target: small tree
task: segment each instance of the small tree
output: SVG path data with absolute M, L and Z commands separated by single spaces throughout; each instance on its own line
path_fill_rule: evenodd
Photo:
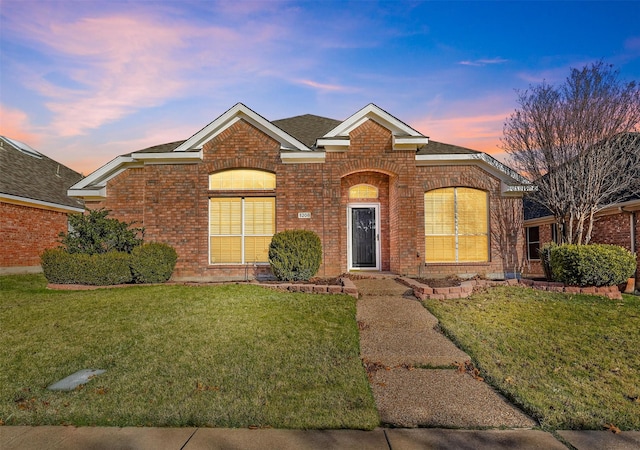
M 619 80 L 617 71 L 600 61 L 580 70 L 572 69 L 564 84 L 557 87 L 544 82 L 518 94 L 519 108 L 505 121 L 502 146 L 510 156 L 512 166 L 533 180 L 538 190 L 531 194 L 531 199 L 550 210 L 559 226 L 562 240 L 569 243 L 584 244 L 590 241 L 595 216 L 597 212 L 638 192 L 640 185 L 640 114 L 640 87 L 633 81 L 625 84 Z
M 136 247 L 143 243 L 144 228 L 129 228 L 134 224 L 107 217 L 110 211 L 103 209 L 89 210 L 87 214 L 73 214 L 69 216 L 70 232 L 60 234 L 61 242 L 66 249 L 68 253 L 100 254 L 115 251 L 129 253 Z
M 500 255 L 505 276 L 509 273 L 517 274 L 521 273 L 526 260 L 524 244 L 524 235 L 522 203 L 521 199 L 513 198 L 498 198 L 490 209 L 491 221 L 491 244 L 494 250 Z

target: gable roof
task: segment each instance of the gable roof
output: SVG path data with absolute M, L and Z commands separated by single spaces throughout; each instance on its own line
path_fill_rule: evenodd
M 240 120 L 244 120 L 253 126 L 280 143 L 282 150 L 310 151 L 309 147 L 294 137 L 288 134 L 260 115 L 241 103 L 238 103 L 231 108 L 191 137 L 175 149 L 176 152 L 201 149 L 204 144 Z
M 27 204 L 35 206 L 67 211 L 80 212 L 84 210 L 82 200 L 67 196 L 67 189 L 83 178 L 81 174 L 53 160 L 22 142 L 6 137 L 0 136 L 0 196 L 0 200 Z
M 350 143 L 349 133 L 371 119 L 391 132 L 393 149 L 415 151 L 416 165 L 472 164 L 480 166 L 503 182 L 503 192 L 518 195 L 530 187 L 529 181 L 487 154 L 462 147 L 433 141 L 395 117 L 371 103 L 343 121 L 310 114 L 281 119 L 271 122 L 241 103 L 238 103 L 186 140 L 163 144 L 146 148 L 117 157 L 71 187 L 68 191 L 69 195 L 90 199 L 101 199 L 106 197 L 107 181 L 130 168 L 141 167 L 147 164 L 195 164 L 203 159 L 202 147 L 207 142 L 240 120 L 247 122 L 280 143 L 280 155 L 282 163 L 325 163 L 326 152 L 343 152 L 348 150 Z
M 408 125 L 374 104 L 370 103 L 328 132 L 317 141 L 317 146 L 325 148 L 328 151 L 343 151 L 350 146 L 349 133 L 368 120 L 372 120 L 391 131 L 393 142 L 393 149 L 416 150 L 428 143 L 428 138 Z

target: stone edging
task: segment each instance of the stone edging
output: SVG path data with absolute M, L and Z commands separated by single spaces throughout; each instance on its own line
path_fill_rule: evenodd
M 450 299 L 465 298 L 471 295 L 476 288 L 482 287 L 505 286 L 515 286 L 519 285 L 528 287 L 539 290 L 579 294 L 587 294 L 604 296 L 610 299 L 621 300 L 622 296 L 617 286 L 603 287 L 586 287 L 566 286 L 561 283 L 541 281 L 537 281 L 526 279 L 511 279 L 503 281 L 481 280 L 469 280 L 462 282 L 460 286 L 433 288 L 409 278 L 399 277 L 398 281 L 413 289 L 415 296 L 421 300 L 428 299 Z
M 304 284 L 288 283 L 266 284 L 259 284 L 263 287 L 281 291 L 326 294 L 346 294 L 358 298 L 358 292 L 356 287 L 352 280 L 345 277 L 340 278 L 341 285 L 326 285 Z

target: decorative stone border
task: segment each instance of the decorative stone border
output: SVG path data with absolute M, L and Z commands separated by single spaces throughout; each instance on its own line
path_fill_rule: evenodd
M 358 298 L 358 291 L 353 281 L 343 276 L 340 280 L 341 285 L 319 285 L 311 284 L 289 283 L 265 284 L 260 284 L 260 286 L 280 291 L 297 292 L 309 293 L 332 294 L 346 294 Z
M 566 286 L 561 283 L 541 281 L 537 281 L 526 279 L 511 279 L 502 281 L 484 280 L 469 280 L 462 282 L 460 286 L 450 287 L 431 288 L 430 286 L 420 283 L 413 279 L 400 277 L 398 281 L 413 289 L 415 296 L 421 300 L 428 299 L 440 299 L 438 300 L 465 298 L 471 295 L 476 288 L 481 287 L 508 286 L 520 285 L 539 290 L 580 294 L 587 294 L 604 296 L 610 299 L 621 300 L 622 296 L 617 286 L 603 287 L 586 287 Z
M 355 285 L 351 279 L 344 277 L 339 278 L 341 285 L 323 285 L 292 283 L 274 283 L 276 284 L 256 283 L 260 286 L 281 291 L 310 293 L 331 294 L 346 294 L 358 298 L 358 291 Z M 170 282 L 157 284 L 128 284 L 100 286 L 88 285 L 62 284 L 55 284 L 49 283 L 46 289 L 59 290 L 70 290 L 74 291 L 83 290 L 107 289 L 123 287 L 142 286 L 169 285 L 196 285 L 219 284 L 227 284 L 231 283 L 236 284 L 245 282 L 206 283 L 180 282 Z M 256 284 L 255 282 L 245 283 L 246 284 Z

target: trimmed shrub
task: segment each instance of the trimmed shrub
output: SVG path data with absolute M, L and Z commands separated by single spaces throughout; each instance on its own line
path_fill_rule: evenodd
M 312 231 L 306 230 L 287 230 L 275 234 L 272 239 L 269 249 L 269 260 L 273 274 L 280 280 L 287 281 L 293 281 L 308 280 L 316 274 L 320 266 L 322 257 L 322 249 L 320 239 L 317 234 Z
M 579 286 L 612 286 L 626 282 L 629 277 L 633 276 L 636 269 L 636 260 L 634 254 L 619 246 L 602 244 L 593 244 L 589 245 L 560 245 L 551 249 L 551 266 L 554 280 L 568 285 Z
M 174 248 L 166 244 L 158 243 L 146 243 L 141 246 L 134 248 L 131 254 L 131 269 L 135 283 L 159 283 L 166 282 L 171 277 L 177 261 L 177 254 Z
M 90 255 L 81 253 L 69 253 L 62 249 L 49 249 L 42 254 L 41 259 L 44 275 L 50 283 L 97 285 L 101 286 L 130 283 L 133 279 L 130 266 L 130 254 L 112 251 L 107 253 Z

